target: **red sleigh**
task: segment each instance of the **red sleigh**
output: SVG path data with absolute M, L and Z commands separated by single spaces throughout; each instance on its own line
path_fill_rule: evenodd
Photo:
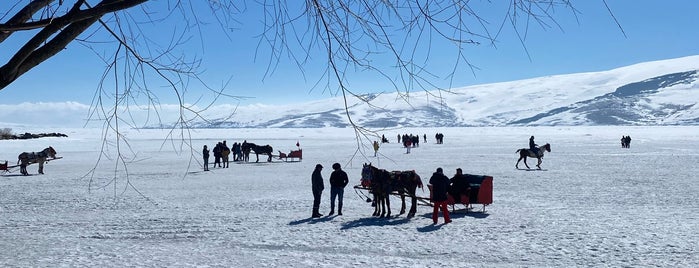
M 298 162 L 302 160 L 302 151 L 300 148 L 299 150 L 295 150 L 289 151 L 291 152 L 287 154 L 280 151 L 279 152 L 279 159 L 284 161 L 287 162 Z M 294 160 L 297 159 L 299 160 Z

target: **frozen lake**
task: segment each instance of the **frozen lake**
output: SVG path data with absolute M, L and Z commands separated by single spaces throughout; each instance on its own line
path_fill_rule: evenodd
M 14 164 L 21 151 L 38 151 L 52 145 L 63 158 L 46 164 L 45 175 L 37 175 L 37 164 L 27 167 L 32 176 L 19 176 L 16 169 L 0 178 L 0 265 L 6 267 L 106 266 L 111 267 L 241 267 L 264 266 L 299 267 L 492 267 L 645 266 L 698 267 L 699 192 L 699 127 L 505 127 L 487 128 L 400 129 L 381 132 L 392 142 L 381 147 L 377 158 L 366 140 L 359 146 L 352 129 L 253 129 L 191 130 L 191 138 L 167 140 L 164 130 L 126 131 L 130 148 L 122 144 L 123 162 L 115 162 L 115 140 L 111 138 L 102 155 L 102 130 L 86 129 L 22 129 L 15 132 L 62 132 L 70 137 L 14 141 L 0 140 L 0 159 Z M 350 177 L 350 186 L 358 184 L 362 165 L 368 162 L 388 170 L 416 170 L 426 185 L 435 169 L 440 166 L 450 178 L 458 167 L 469 174 L 494 176 L 493 203 L 485 213 L 452 213 L 453 223 L 432 225 L 430 207 L 419 206 L 416 218 L 407 219 L 402 215 L 388 219 L 371 217 L 373 208 L 349 187 L 345 191 L 343 215 L 310 220 L 312 200 L 310 177 L 316 163 L 323 163 L 326 186 L 320 212 L 329 212 L 329 179 L 332 163 L 339 162 Z M 301 162 L 285 163 L 230 164 L 230 168 L 202 172 L 200 154 L 203 144 L 212 147 L 220 140 L 269 144 L 287 154 L 299 141 L 305 158 Z M 552 151 L 543 158 L 542 170 L 516 170 L 517 149 L 526 147 L 532 134 L 540 145 L 551 143 Z M 396 142 L 396 134 L 428 135 L 428 141 L 408 154 Z M 621 135 L 632 136 L 631 149 L 620 148 Z M 434 144 L 434 133 L 444 133 L 444 144 Z M 429 196 L 428 192 L 418 189 L 419 196 Z M 393 197 L 394 215 L 399 200 Z M 529 159 L 530 166 L 534 167 L 535 159 Z

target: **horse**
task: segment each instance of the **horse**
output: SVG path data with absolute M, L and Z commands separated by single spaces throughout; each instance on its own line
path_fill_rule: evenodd
M 390 202 L 389 195 L 394 192 L 400 194 L 402 203 L 400 215 L 404 214 L 406 209 L 405 196 L 408 195 L 412 198 L 411 207 L 409 212 L 406 218 L 411 218 L 415 216 L 417 204 L 416 188 L 422 188 L 423 186 L 420 176 L 414 170 L 404 171 L 394 171 L 390 172 L 365 163 L 362 170 L 362 185 L 367 186 L 374 197 L 374 211 L 373 216 L 387 217 L 391 216 Z
M 17 164 L 20 165 L 20 170 L 21 174 L 25 175 L 29 174 L 26 167 L 32 163 L 39 163 L 38 173 L 44 174 L 43 169 L 44 162 L 46 162 L 48 157 L 55 159 L 57 153 L 53 147 L 49 146 L 50 147 L 46 148 L 39 152 L 24 152 L 18 155 L 18 160 Z
M 267 162 L 271 162 L 272 160 L 272 156 L 273 148 L 269 145 L 260 146 L 253 143 L 245 143 L 241 146 L 245 156 L 244 157 L 245 161 L 248 161 L 249 157 L 249 154 L 251 150 L 255 152 L 257 158 L 256 162 L 259 162 L 259 154 L 264 154 L 268 155 L 268 159 Z
M 538 162 L 536 166 L 540 169 L 541 169 L 540 164 L 542 163 L 542 159 L 544 156 L 544 150 L 550 152 L 551 152 L 550 146 L 549 142 L 544 145 L 536 148 L 538 148 L 538 154 L 535 154 L 532 150 L 524 148 L 520 149 L 517 150 L 516 153 L 519 153 L 520 156 L 516 164 L 516 168 L 519 169 L 518 166 L 519 162 L 524 159 L 524 163 L 528 170 L 530 166 L 528 166 L 526 161 L 526 157 L 537 158 Z

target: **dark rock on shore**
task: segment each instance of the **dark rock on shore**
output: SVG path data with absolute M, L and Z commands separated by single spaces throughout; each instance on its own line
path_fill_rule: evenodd
M 30 133 L 26 133 L 17 135 L 6 135 L 0 136 L 0 139 L 32 139 L 48 137 L 69 137 L 65 134 L 59 133 L 44 133 L 34 134 Z

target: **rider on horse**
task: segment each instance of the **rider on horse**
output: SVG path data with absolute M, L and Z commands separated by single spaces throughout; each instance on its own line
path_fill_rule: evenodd
M 538 146 L 534 141 L 534 136 L 531 136 L 529 140 L 529 148 L 535 155 L 539 155 L 539 151 Z

